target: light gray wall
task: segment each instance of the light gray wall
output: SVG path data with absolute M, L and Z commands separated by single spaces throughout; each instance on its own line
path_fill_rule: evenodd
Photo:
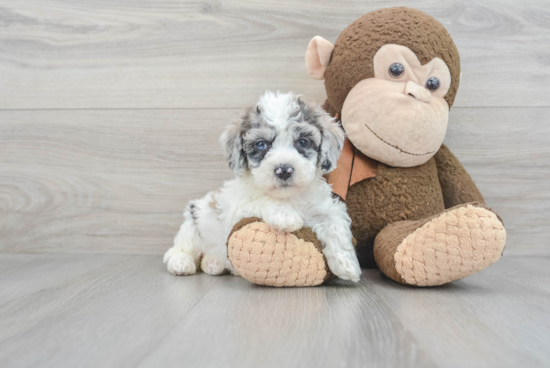
M 349 23 L 370 10 L 403 3 L 395 1 L 263 1 L 185 2 L 178 0 L 137 1 L 123 0 L 41 0 L 30 2 L 3 0 L 0 5 L 0 253 L 39 253 L 44 252 L 160 254 L 168 248 L 181 221 L 181 211 L 187 201 L 217 187 L 232 175 L 222 158 L 217 139 L 224 126 L 266 89 L 293 90 L 321 103 L 325 99 L 324 85 L 307 77 L 303 60 L 305 48 L 312 37 L 319 34 L 332 41 Z M 549 254 L 550 207 L 550 2 L 505 1 L 416 1 L 413 6 L 437 18 L 448 29 L 460 51 L 463 75 L 458 95 L 452 110 L 446 143 L 461 160 L 479 186 L 489 203 L 502 217 L 508 230 L 507 254 Z

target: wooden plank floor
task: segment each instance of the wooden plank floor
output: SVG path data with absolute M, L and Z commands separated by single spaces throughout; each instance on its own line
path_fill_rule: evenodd
M 442 287 L 418 289 L 402 286 L 382 276 L 378 270 L 365 270 L 360 284 L 335 281 L 328 285 L 314 288 L 276 289 L 254 285 L 239 277 L 198 275 L 178 278 L 167 273 L 158 256 L 100 255 L 0 255 L 0 367 L 17 367 L 267 367 L 548 367 L 550 360 L 550 257 L 505 257 L 492 267 L 478 274 Z

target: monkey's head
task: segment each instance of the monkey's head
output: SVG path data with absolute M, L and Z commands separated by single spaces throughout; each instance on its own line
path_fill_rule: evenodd
M 353 145 L 366 155 L 389 165 L 399 167 L 410 167 L 423 164 L 437 152 L 443 142 L 447 128 L 449 111 L 457 92 L 460 76 L 460 62 L 457 48 L 445 28 L 432 17 L 420 11 L 408 8 L 400 7 L 378 10 L 364 15 L 345 29 L 337 39 L 334 46 L 318 35 L 310 41 L 306 54 L 306 67 L 313 78 L 325 80 L 327 99 L 326 107 L 330 114 L 340 114 L 343 126 Z

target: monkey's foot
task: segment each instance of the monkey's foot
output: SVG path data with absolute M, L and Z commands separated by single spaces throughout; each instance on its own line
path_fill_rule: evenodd
M 495 213 L 476 202 L 458 206 L 427 219 L 416 221 L 402 221 L 387 226 L 376 238 L 374 248 L 376 262 L 382 271 L 389 277 L 403 284 L 419 286 L 432 286 L 444 284 L 474 274 L 496 262 L 502 254 L 506 239 L 506 231 L 501 221 Z
M 311 229 L 306 228 L 290 233 L 279 232 L 258 218 L 245 218 L 235 225 L 229 237 L 227 245 L 228 249 L 228 257 L 232 264 L 242 277 L 253 283 L 263 285 L 281 287 L 316 286 L 323 283 L 332 277 L 324 256 L 322 252 L 322 246 Z

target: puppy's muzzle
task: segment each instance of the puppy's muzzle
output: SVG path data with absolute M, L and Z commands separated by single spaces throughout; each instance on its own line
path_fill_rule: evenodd
M 282 180 L 287 180 L 291 177 L 294 172 L 294 168 L 292 166 L 288 165 L 282 165 L 278 167 L 274 170 L 274 171 L 277 177 Z

